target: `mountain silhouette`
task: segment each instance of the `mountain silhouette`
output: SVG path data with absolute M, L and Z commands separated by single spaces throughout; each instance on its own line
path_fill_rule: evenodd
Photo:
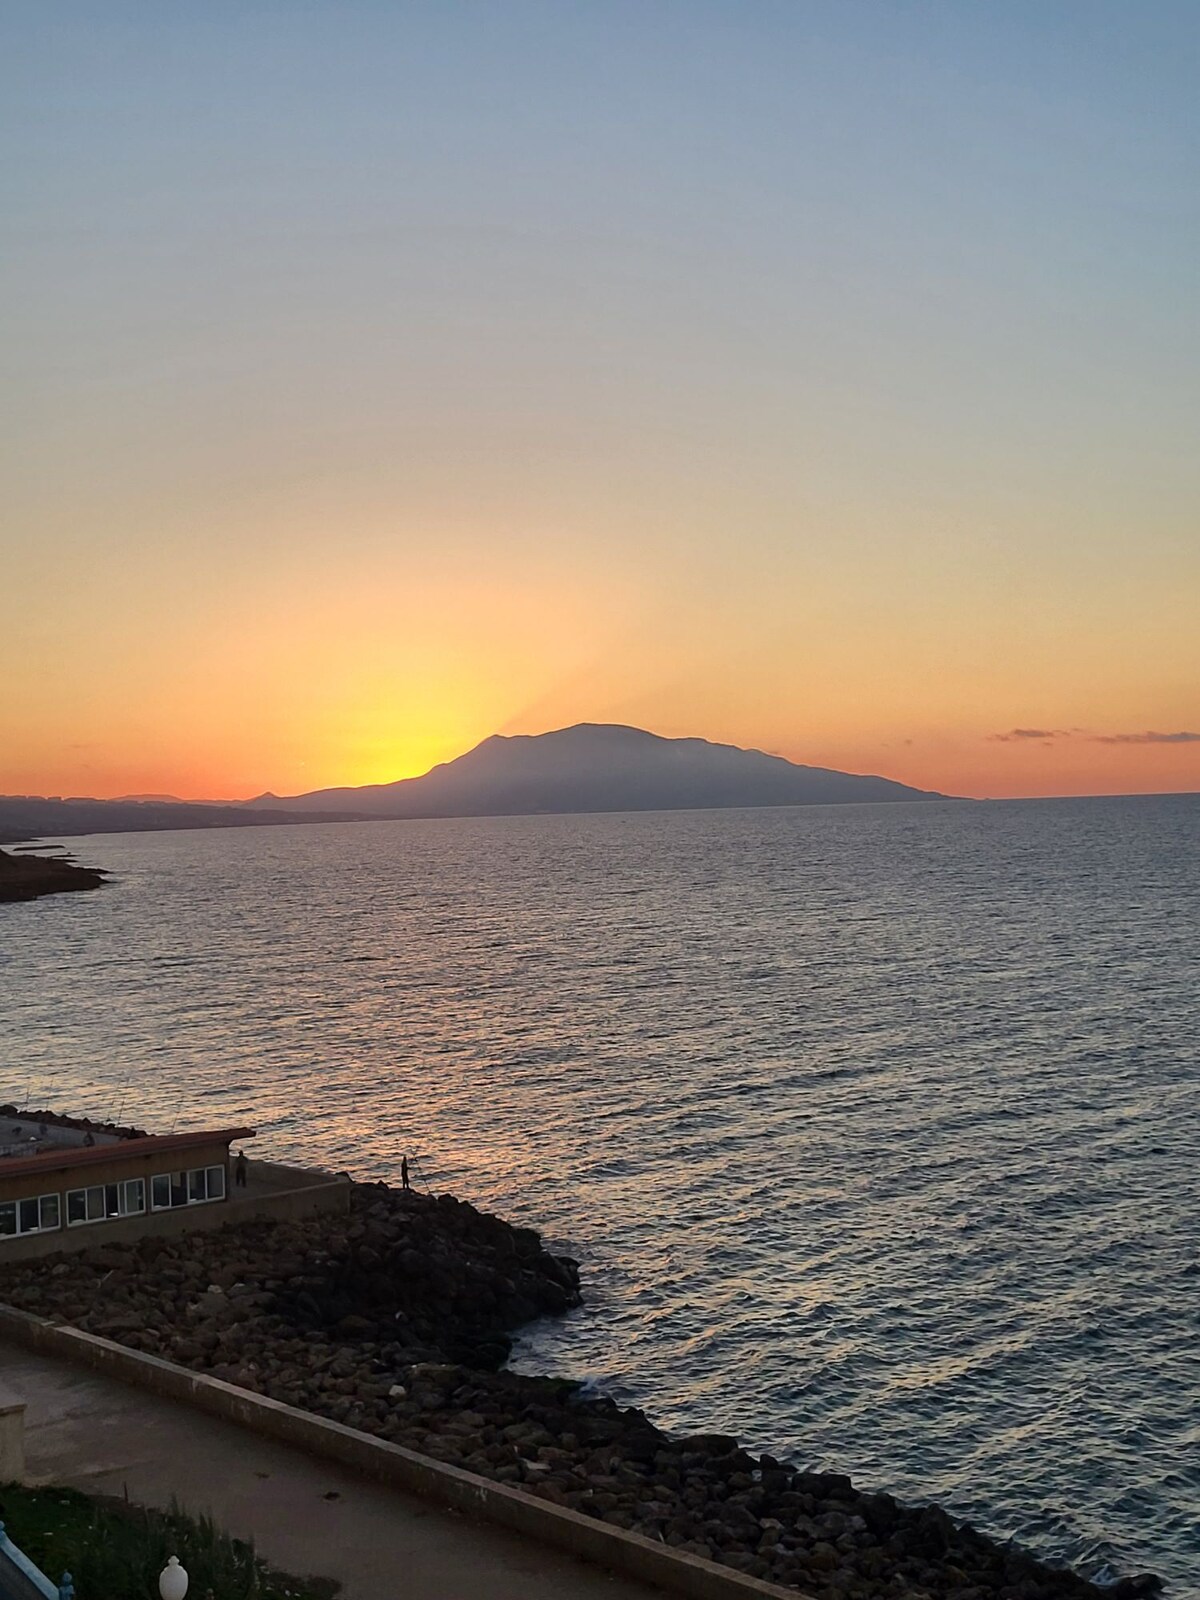
M 491 736 L 461 757 L 433 768 L 427 775 L 385 784 L 320 790 L 284 799 L 269 793 L 246 803 L 253 808 L 284 809 L 291 813 L 336 812 L 376 818 L 404 818 L 716 808 L 935 799 L 941 796 L 882 778 L 794 764 L 782 758 L 696 738 L 668 738 L 621 725 L 581 724 L 539 736 Z

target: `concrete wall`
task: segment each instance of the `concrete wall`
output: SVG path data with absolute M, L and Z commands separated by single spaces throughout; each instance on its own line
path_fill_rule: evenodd
M 227 1200 L 201 1203 L 104 1222 L 0 1239 L 0 1264 L 98 1248 L 111 1243 L 128 1243 L 146 1236 L 166 1236 L 233 1225 L 257 1218 L 293 1220 L 317 1213 L 347 1212 L 350 1204 L 350 1181 L 345 1177 L 257 1161 L 250 1164 L 253 1184 L 245 1191 L 229 1185 Z
M 25 1472 L 24 1435 L 25 1401 L 0 1383 L 0 1482 L 23 1481 Z
M 516 1488 L 494 1482 L 359 1431 L 96 1336 L 0 1305 L 0 1336 L 46 1354 L 82 1363 L 122 1380 L 220 1416 L 259 1435 L 285 1442 L 437 1503 L 471 1514 L 612 1570 L 694 1600 L 812 1600 L 800 1591 L 768 1584 L 629 1531 L 592 1519 Z

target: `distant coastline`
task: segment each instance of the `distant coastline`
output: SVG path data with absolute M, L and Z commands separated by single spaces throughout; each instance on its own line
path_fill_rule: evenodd
M 109 833 L 132 833 L 281 825 L 300 823 L 361 820 L 345 813 L 306 815 L 273 810 L 257 810 L 232 804 L 210 804 L 182 801 L 156 802 L 29 796 L 0 796 L 0 845 L 21 841 L 64 838 Z

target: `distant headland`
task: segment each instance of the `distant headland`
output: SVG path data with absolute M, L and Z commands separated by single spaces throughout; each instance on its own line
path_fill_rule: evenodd
M 47 894 L 98 888 L 105 882 L 105 873 L 99 869 L 81 867 L 66 858 L 31 854 L 13 854 L 0 849 L 0 904 L 29 901 Z
M 637 728 L 608 724 L 581 724 L 541 735 L 492 736 L 463 755 L 420 776 L 386 784 L 318 790 L 284 799 L 269 793 L 239 804 L 205 804 L 154 798 L 112 800 L 0 797 L 0 839 L 79 835 L 84 833 L 315 822 L 738 808 L 934 800 L 951 798 L 882 777 L 802 765 L 763 752 L 692 738 L 667 738 Z

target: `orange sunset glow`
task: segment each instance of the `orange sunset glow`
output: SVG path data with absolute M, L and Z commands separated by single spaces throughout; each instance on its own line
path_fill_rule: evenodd
M 314 30 L 237 40 L 220 19 L 196 20 L 190 52 L 154 31 L 109 74 L 95 64 L 123 27 L 95 11 L 68 35 L 33 17 L 8 56 L 20 187 L 9 211 L 12 330 L 1 665 L 0 792 L 236 798 L 414 776 L 496 732 L 538 732 L 587 719 L 695 735 L 973 797 L 1200 789 L 1200 471 L 1185 400 L 1196 311 L 1176 234 L 1169 118 L 1155 97 L 1112 104 L 1093 83 L 1031 105 L 991 81 L 979 92 L 934 50 L 912 67 L 954 139 L 936 141 L 888 87 L 846 121 L 846 60 L 814 75 L 802 118 L 791 79 L 716 49 L 702 71 L 660 59 L 641 149 L 602 95 L 577 102 L 573 53 L 557 76 L 529 78 L 513 116 L 495 125 L 439 52 L 452 47 L 433 21 L 374 20 L 398 74 L 385 96 L 351 95 L 339 115 L 298 115 L 297 89 L 325 58 Z M 1129 193 L 1144 207 L 1133 254 L 1114 217 Z

